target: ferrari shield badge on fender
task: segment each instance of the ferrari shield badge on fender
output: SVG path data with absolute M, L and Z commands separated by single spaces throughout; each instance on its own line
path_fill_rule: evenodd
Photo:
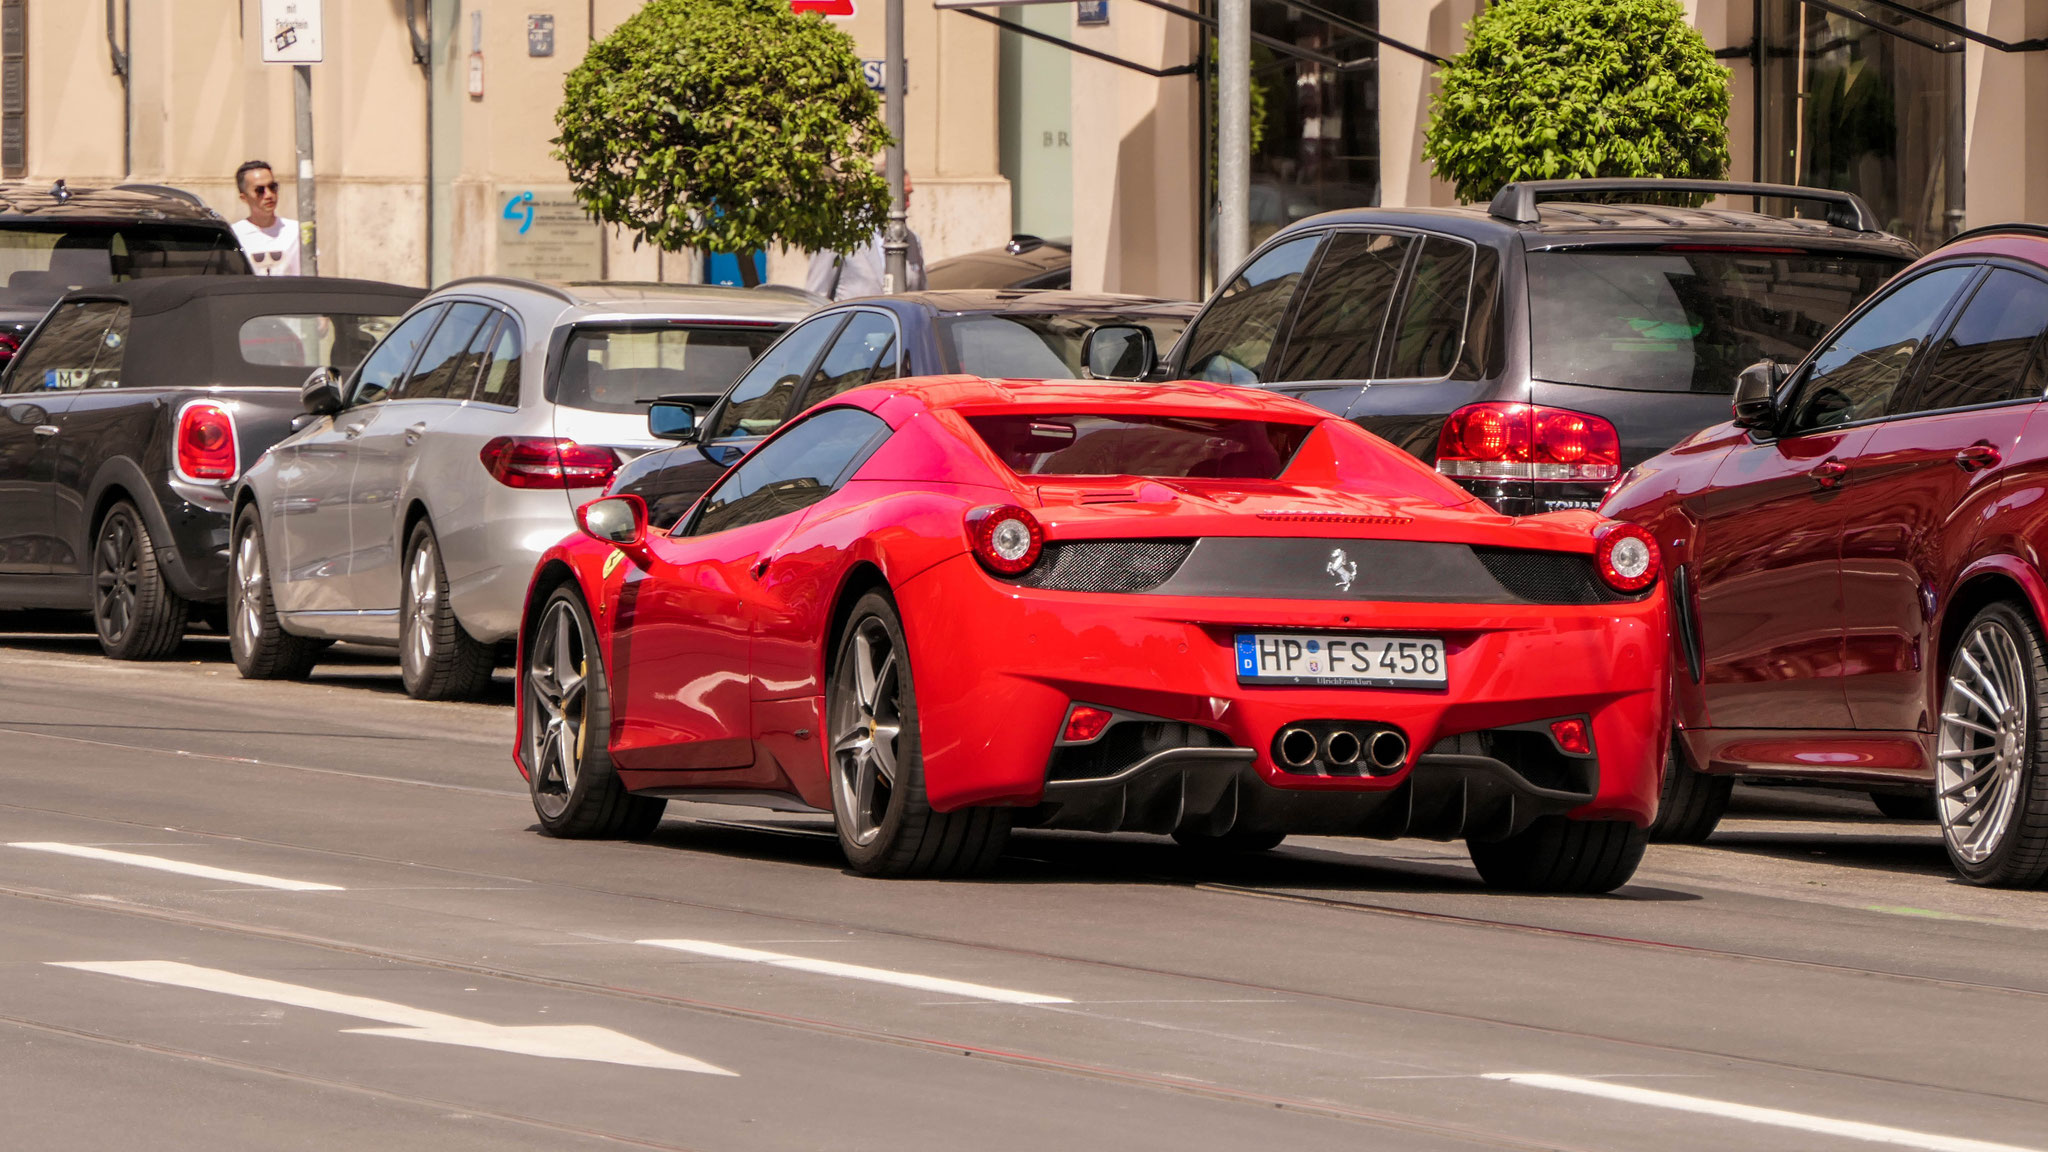
M 1348 592 L 1358 574 L 1358 566 L 1356 562 L 1350 561 L 1346 552 L 1341 548 L 1332 550 L 1329 562 L 1326 566 L 1326 572 L 1334 577 L 1341 590 Z
M 615 550 L 604 561 L 601 574 L 602 578 L 608 580 L 624 560 L 624 552 Z

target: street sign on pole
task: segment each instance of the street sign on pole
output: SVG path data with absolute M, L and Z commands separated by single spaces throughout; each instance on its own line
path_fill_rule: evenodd
M 323 59 L 322 26 L 322 0 L 262 0 L 260 14 L 264 62 L 301 65 L 322 63 Z

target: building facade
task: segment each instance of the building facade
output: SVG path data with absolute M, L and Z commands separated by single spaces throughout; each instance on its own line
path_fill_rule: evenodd
M 906 159 L 914 185 L 910 216 L 930 260 L 1000 244 L 1014 232 L 1073 240 L 1075 287 L 1197 297 L 1213 283 L 1213 0 L 982 3 L 977 0 L 906 0 Z M 320 272 L 424 284 L 475 273 L 686 281 L 705 274 L 701 258 L 654 252 L 583 218 L 549 146 L 563 76 L 642 0 L 324 0 L 324 61 L 311 67 Z M 2006 0 L 1685 0 L 1687 13 L 1731 72 L 1731 176 L 1848 188 L 1864 196 L 1889 226 L 1925 246 L 1972 224 L 2048 217 L 2048 51 L 2048 4 Z M 270 160 L 284 185 L 282 212 L 297 216 L 291 68 L 263 62 L 260 0 L 0 0 L 0 164 L 8 178 L 87 185 L 142 182 L 185 187 L 236 219 L 232 171 L 250 157 Z M 1254 240 L 1315 211 L 1361 204 L 1444 205 L 1455 200 L 1419 156 L 1439 59 L 1455 54 L 1484 0 L 1253 0 L 1255 135 L 1251 210 Z M 806 0 L 853 37 L 860 57 L 880 65 L 884 0 Z M 771 279 L 801 280 L 803 253 L 769 253 Z

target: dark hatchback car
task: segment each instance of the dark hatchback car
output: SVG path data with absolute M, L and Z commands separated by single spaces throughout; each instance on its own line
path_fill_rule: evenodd
M 1735 373 L 1763 356 L 1795 361 L 1853 308 L 1918 253 L 1905 241 L 1880 231 L 1862 202 L 1848 193 L 1720 182 L 1581 180 L 1510 184 L 1485 208 L 1358 209 L 1322 214 L 1290 226 L 1262 246 L 1209 302 L 1156 375 L 1268 387 L 1343 415 L 1423 459 L 1503 511 L 1519 514 L 1594 505 L 1622 469 L 1723 418 Z M 1612 200 L 1694 199 L 1709 194 L 1780 197 L 1823 214 L 1814 219 Z M 1593 195 L 1610 203 L 1540 203 Z
M 1870 790 L 1888 812 L 1938 818 L 1955 868 L 1974 883 L 2028 885 L 2048 873 L 2048 573 L 2048 238 L 2048 230 L 2021 225 L 1986 228 L 1949 242 L 1888 285 L 1795 367 L 1763 362 L 1744 372 L 1735 392 L 1734 416 L 1635 468 L 1601 507 L 1605 514 L 1647 526 L 1659 542 L 1673 597 L 1675 748 L 1654 833 L 1665 839 L 1703 840 L 1721 816 L 1737 776 Z
M 352 368 L 424 293 L 411 287 L 343 279 L 199 276 L 134 281 L 69 292 L 50 311 L 0 377 L 0 608 L 91 611 L 106 654 L 125 659 L 161 658 L 175 648 L 193 614 L 216 620 L 227 597 L 229 501 L 225 488 L 302 417 L 301 387 L 314 367 Z
M 1072 245 L 1069 239 L 1050 240 L 1027 234 L 1018 234 L 1000 248 L 967 253 L 933 263 L 927 270 L 926 288 L 933 290 L 953 290 L 957 289 L 1066 290 L 1071 286 Z
M 771 347 L 721 396 L 674 398 L 695 404 L 699 416 L 678 447 L 645 454 L 619 469 L 610 492 L 641 495 L 649 505 L 651 523 L 674 524 L 730 465 L 788 419 L 830 396 L 870 382 L 910 376 L 964 373 L 989 378 L 1079 378 L 1089 375 L 1085 362 L 1091 332 L 1098 328 L 1136 329 L 1145 347 L 1170 347 L 1196 310 L 1195 303 L 1136 296 L 1037 291 L 926 291 L 848 301 L 812 314 Z
M 132 185 L 106 189 L 68 188 L 61 180 L 52 186 L 0 182 L 0 364 L 15 352 L 26 335 L 60 297 L 74 289 L 156 277 L 250 273 L 250 266 L 228 222 L 189 193 L 164 187 Z

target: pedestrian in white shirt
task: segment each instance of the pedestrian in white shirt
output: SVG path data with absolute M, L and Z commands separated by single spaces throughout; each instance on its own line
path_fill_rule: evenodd
M 848 252 L 821 251 L 813 255 L 807 270 L 806 289 L 834 301 L 883 293 L 886 258 L 883 233 L 877 232 L 865 245 Z M 906 282 L 898 291 L 923 291 L 927 283 L 921 243 L 915 233 L 909 233 L 906 257 Z M 910 201 L 911 184 L 906 176 L 904 191 L 906 212 Z
M 233 230 L 257 274 L 268 276 L 296 276 L 302 274 L 300 229 L 298 221 L 277 215 L 279 186 L 269 163 L 253 159 L 239 167 L 236 174 L 238 194 L 248 209 L 248 218 L 233 223 Z

